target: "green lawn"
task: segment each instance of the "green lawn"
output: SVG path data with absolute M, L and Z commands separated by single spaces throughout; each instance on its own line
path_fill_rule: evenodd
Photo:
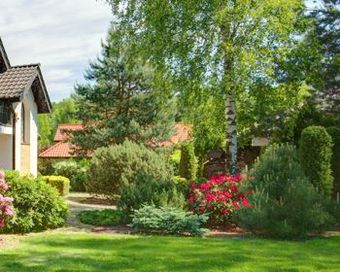
M 229 271 L 340 271 L 340 236 L 329 238 L 320 238 L 302 242 L 291 242 L 256 239 L 229 239 L 160 237 L 134 236 L 114 236 L 107 234 L 70 233 L 53 233 L 34 234 L 22 237 L 18 246 L 5 251 L 0 248 L 0 271 L 7 272 L 19 272 L 83 271 L 111 271 L 130 272 L 137 271 L 154 272 L 169 271 L 173 272 L 208 271 L 214 272 Z

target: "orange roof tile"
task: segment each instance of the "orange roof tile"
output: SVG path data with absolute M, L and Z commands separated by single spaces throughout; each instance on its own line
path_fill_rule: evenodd
M 188 123 L 178 122 L 177 122 L 174 127 L 175 131 L 174 135 L 168 140 L 166 141 L 156 143 L 157 146 L 166 147 L 185 141 L 189 140 L 191 136 L 192 130 L 192 125 Z
M 67 158 L 78 157 L 74 152 L 74 145 L 68 142 L 67 136 L 64 131 L 68 130 L 69 131 L 74 131 L 83 129 L 83 125 L 79 124 L 63 124 L 59 125 L 54 139 L 57 143 L 44 151 L 40 153 L 39 158 Z M 180 122 L 175 124 L 175 132 L 173 136 L 169 140 L 161 142 L 154 143 L 154 145 L 162 147 L 167 147 L 190 139 L 190 135 L 192 131 L 192 125 L 187 123 L 182 123 Z
M 59 124 L 54 139 L 55 142 L 58 142 L 67 140 L 67 134 L 64 132 L 69 131 L 75 131 L 84 129 L 82 124 Z
M 54 145 L 50 147 L 41 153 L 40 153 L 39 157 L 42 158 L 66 158 L 77 157 L 73 153 L 72 145 L 70 143 L 66 142 L 59 142 Z

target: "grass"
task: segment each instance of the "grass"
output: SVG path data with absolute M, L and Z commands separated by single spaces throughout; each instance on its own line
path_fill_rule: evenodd
M 79 220 L 83 223 L 95 226 L 115 226 L 121 223 L 122 221 L 123 214 L 121 211 L 109 209 L 104 209 L 102 210 L 91 210 L 81 211 L 78 215 Z
M 302 242 L 295 242 L 254 239 L 187 238 L 152 236 L 116 236 L 108 234 L 74 233 L 64 233 L 48 232 L 20 237 L 20 242 L 17 247 L 6 250 L 0 248 L 0 271 L 50 272 L 103 271 L 107 272 L 111 271 L 128 272 L 140 271 L 149 272 L 188 272 L 207 271 L 211 272 L 234 271 L 318 271 L 339 271 L 340 263 L 340 236 L 328 238 L 319 238 Z

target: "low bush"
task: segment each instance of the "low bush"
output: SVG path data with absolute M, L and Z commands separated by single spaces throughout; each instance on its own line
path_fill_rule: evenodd
M 222 226 L 230 223 L 232 214 L 243 206 L 247 207 L 251 207 L 245 194 L 239 192 L 239 186 L 242 179 L 239 175 L 235 177 L 223 175 L 212 176 L 208 181 L 200 184 L 193 183 L 190 187 L 190 192 L 188 200 L 189 206 L 194 213 L 199 214 L 209 214 L 208 224 L 212 226 Z
M 253 209 L 241 209 L 238 213 L 241 225 L 253 232 L 273 237 L 288 239 L 303 238 L 312 232 L 319 232 L 323 230 L 333 222 L 333 218 L 327 211 L 323 202 L 323 197 L 306 177 L 299 162 L 299 157 L 295 147 L 290 145 L 273 145 L 266 150 L 257 161 L 249 174 L 254 178 L 247 182 L 243 183 L 243 189 L 253 193 L 248 195 L 249 202 L 253 205 Z
M 199 236 L 204 234 L 206 230 L 202 228 L 202 224 L 206 223 L 207 217 L 204 215 L 196 215 L 190 212 L 183 211 L 182 209 L 170 207 L 162 207 L 158 208 L 154 206 L 144 206 L 139 209 L 134 211 L 132 220 L 134 228 L 141 231 L 155 232 L 167 234 L 171 234 L 190 235 Z
M 181 155 L 179 167 L 179 176 L 180 176 L 192 182 L 196 179 L 197 175 L 198 164 L 197 159 L 195 155 L 194 149 L 194 145 L 191 143 L 183 143 L 181 147 Z
M 332 138 L 327 132 L 325 128 L 320 126 L 311 126 L 304 129 L 301 134 L 299 149 L 300 147 L 300 160 L 302 168 L 305 174 L 313 184 L 316 187 L 323 192 L 326 196 L 330 196 L 332 191 L 333 183 L 333 178 L 331 174 L 332 144 Z
M 172 174 L 172 168 L 169 162 L 162 156 L 144 146 L 127 140 L 123 144 L 115 145 L 109 147 L 97 149 L 92 158 L 90 165 L 90 171 L 91 175 L 86 184 L 87 189 L 90 193 L 101 194 L 105 195 L 114 199 L 119 192 L 122 185 L 128 186 L 130 183 L 134 183 L 139 172 L 142 172 L 156 180 L 171 180 Z
M 96 226 L 115 226 L 121 224 L 123 221 L 123 214 L 122 212 L 118 210 L 108 209 L 105 209 L 101 210 L 95 210 L 81 211 L 78 215 L 80 222 L 91 225 Z
M 62 176 L 67 177 L 70 181 L 70 187 L 71 191 L 79 192 L 83 192 L 86 191 L 85 184 L 89 177 L 88 176 L 88 168 L 89 168 L 87 160 L 78 161 L 72 160 L 66 160 L 64 161 L 56 162 L 53 166 L 54 175 Z
M 328 133 L 332 138 L 333 143 L 332 156 L 332 168 L 334 180 L 333 187 L 333 191 L 336 196 L 336 192 L 340 192 L 340 128 L 336 127 L 330 127 L 326 129 Z
M 61 176 L 43 176 L 42 179 L 48 184 L 57 189 L 59 193 L 61 196 L 65 196 L 69 193 L 70 181 L 68 178 Z
M 152 204 L 156 206 L 156 207 L 165 206 L 177 207 L 182 208 L 185 203 L 185 199 L 182 193 L 177 189 L 175 184 L 171 181 L 167 181 L 157 180 L 153 177 L 142 172 L 138 172 L 136 176 L 131 179 L 129 183 L 125 183 L 121 185 L 120 192 L 120 198 L 118 202 L 118 207 L 122 210 L 128 215 L 134 210 L 138 209 L 144 204 Z
M 48 229 L 56 228 L 64 225 L 67 215 L 67 205 L 63 198 L 59 195 L 57 190 L 51 186 L 47 184 L 40 178 L 34 178 L 27 176 L 20 176 L 16 171 L 6 171 L 6 177 L 9 187 L 7 194 L 8 196 L 14 198 L 13 203 L 16 215 L 14 219 L 8 222 L 8 224 L 0 231 L 8 233 L 23 233 L 41 231 Z

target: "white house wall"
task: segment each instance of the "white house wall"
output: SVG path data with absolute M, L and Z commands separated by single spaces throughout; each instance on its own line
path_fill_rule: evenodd
M 29 126 L 30 154 L 30 170 L 32 175 L 36 176 L 38 171 L 37 167 L 38 161 L 38 112 L 37 105 L 35 102 L 33 94 L 31 88 L 25 95 L 25 96 L 29 104 L 30 113 L 30 117 L 28 121 L 30 122 Z
M 24 173 L 25 169 L 22 169 L 22 164 L 24 161 L 29 161 L 29 173 L 36 176 L 37 174 L 38 152 L 38 111 L 31 88 L 24 92 L 24 96 L 21 103 L 14 103 L 14 108 L 16 116 L 15 133 L 15 169 L 23 174 L 28 174 L 28 173 Z M 28 141 L 25 143 L 22 142 L 22 121 L 25 121 L 25 126 L 28 130 L 28 135 L 26 134 Z M 23 158 L 23 147 L 29 148 L 29 157 Z M 22 120 L 22 111 L 23 109 L 22 104 L 24 104 L 25 111 L 30 113 L 25 115 L 25 120 Z
M 13 151 L 12 148 L 12 135 L 10 134 L 0 134 L 0 158 L 0 169 L 12 169 L 13 158 L 12 155 Z
M 20 173 L 21 167 L 21 120 L 21 114 L 22 104 L 20 103 L 15 103 L 13 106 L 15 113 L 16 118 L 15 129 L 15 170 L 19 171 Z

